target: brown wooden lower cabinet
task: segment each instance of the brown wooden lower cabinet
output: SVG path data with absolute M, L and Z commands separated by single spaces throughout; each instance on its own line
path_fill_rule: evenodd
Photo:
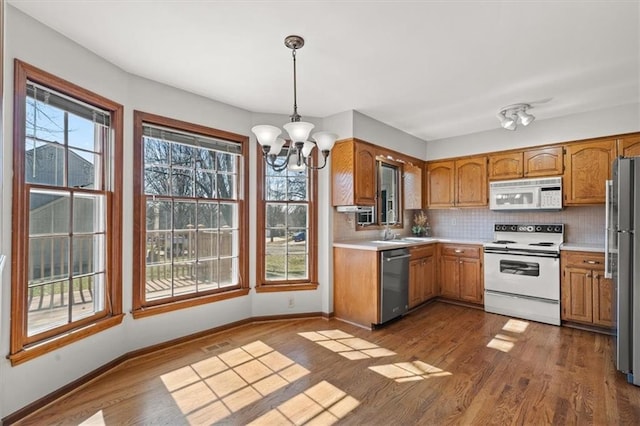
M 599 253 L 572 251 L 562 251 L 561 256 L 561 266 L 562 270 L 561 285 L 561 319 L 565 321 L 607 328 L 615 328 L 615 321 L 613 308 L 614 296 L 614 290 L 613 281 L 604 277 L 604 255 Z
M 410 249 L 411 255 L 409 277 L 409 308 L 413 308 L 430 299 L 437 296 L 436 281 L 436 264 L 435 260 L 436 252 L 435 245 L 427 245 L 423 246 L 417 246 Z
M 440 295 L 446 298 L 478 304 L 482 304 L 484 293 L 482 266 L 482 247 L 475 245 L 447 244 L 440 245 Z
M 334 313 L 337 318 L 350 322 L 368 327 L 379 322 L 380 314 L 380 297 L 379 284 L 380 280 L 379 251 L 362 250 L 334 247 Z

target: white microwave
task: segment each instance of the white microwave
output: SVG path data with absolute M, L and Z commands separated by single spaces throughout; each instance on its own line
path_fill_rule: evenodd
M 538 178 L 490 182 L 489 197 L 491 210 L 562 210 L 562 177 L 552 177 L 550 178 Z

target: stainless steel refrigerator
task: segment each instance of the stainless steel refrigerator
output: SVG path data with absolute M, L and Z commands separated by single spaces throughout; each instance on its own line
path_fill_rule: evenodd
M 640 157 L 635 158 L 617 158 L 613 165 L 613 179 L 607 183 L 606 234 L 605 246 L 606 252 L 606 265 L 605 276 L 613 279 L 617 296 L 613 307 L 616 313 L 617 324 L 616 345 L 616 368 L 626 374 L 629 382 L 640 386 L 640 238 L 636 238 L 635 232 L 640 226 Z

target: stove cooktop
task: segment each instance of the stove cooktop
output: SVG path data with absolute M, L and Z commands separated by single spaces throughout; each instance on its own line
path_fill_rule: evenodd
M 559 252 L 560 245 L 564 240 L 564 224 L 494 224 L 494 241 L 485 244 L 485 247 L 519 250 L 536 251 L 547 251 Z

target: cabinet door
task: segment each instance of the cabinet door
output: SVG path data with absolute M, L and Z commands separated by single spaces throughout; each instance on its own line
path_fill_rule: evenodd
M 619 152 L 621 156 L 626 157 L 635 157 L 640 156 L 640 134 L 633 135 L 627 136 L 619 140 Z
M 483 291 L 480 270 L 480 262 L 478 259 L 460 258 L 459 261 L 459 275 L 460 299 L 466 301 L 476 303 L 482 303 L 483 299 Z
M 422 267 L 423 259 L 410 260 L 409 281 L 409 287 L 408 291 L 409 295 L 409 308 L 412 308 L 418 305 L 422 302 L 422 289 L 421 285 L 423 270 L 422 272 Z
M 549 148 L 543 148 L 524 151 L 524 177 L 549 176 L 559 175 L 563 173 L 563 147 L 551 147 Z
M 360 143 L 356 143 L 355 148 L 355 171 L 354 175 L 355 187 L 355 203 L 358 205 L 375 205 L 376 197 L 376 169 L 375 154 L 372 148 L 366 145 Z
M 515 179 L 523 177 L 523 152 L 512 152 L 514 153 L 497 154 L 488 156 L 489 162 L 488 176 L 489 180 Z
M 445 161 L 441 162 L 434 162 L 427 165 L 428 200 L 427 204 L 429 208 L 440 207 L 450 207 L 454 205 L 454 181 L 455 165 L 454 161 Z
M 564 271 L 561 289 L 562 297 L 562 319 L 564 320 L 584 322 L 589 323 L 593 323 L 593 304 L 592 281 L 592 271 L 587 269 L 566 267 Z
M 436 269 L 435 256 L 430 256 L 423 259 L 422 267 L 423 277 L 422 294 L 423 302 L 437 296 L 436 281 Z
M 604 277 L 603 271 L 593 271 L 593 324 L 614 328 L 616 324 L 616 320 L 613 313 L 614 289 L 613 280 L 605 278 Z
M 572 144 L 567 145 L 566 168 L 564 176 L 565 200 L 565 205 L 594 204 L 605 204 L 605 188 L 606 180 L 610 179 L 612 163 L 615 157 L 615 139 Z
M 455 204 L 462 207 L 467 206 L 487 206 L 488 202 L 487 193 L 487 157 L 482 156 L 461 160 L 456 160 L 455 165 L 456 169 L 455 173 L 456 181 L 455 187 L 456 189 Z
M 442 296 L 450 298 L 458 299 L 460 294 L 459 287 L 459 272 L 458 274 L 459 266 L 459 257 L 442 256 L 441 259 L 441 275 L 440 279 L 441 291 Z
M 414 165 L 410 163 L 405 163 L 403 167 L 404 178 L 403 181 L 404 207 L 406 209 L 422 209 L 422 167 Z

